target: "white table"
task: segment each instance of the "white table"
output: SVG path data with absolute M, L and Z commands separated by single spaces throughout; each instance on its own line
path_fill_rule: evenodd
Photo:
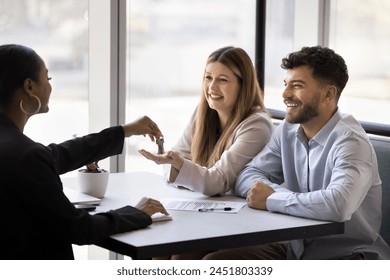
M 209 250 L 248 246 L 273 242 L 344 233 L 344 223 L 339 223 L 313 220 L 265 211 L 257 210 L 245 206 L 237 214 L 223 213 L 210 213 L 182 211 L 169 211 L 173 219 L 169 221 L 156 222 L 147 228 L 120 234 L 116 234 L 96 245 L 117 253 L 129 256 L 135 259 L 151 259 L 152 257 Z M 118 173 L 110 174 L 109 184 L 106 196 L 96 211 L 104 211 L 121 207 L 125 205 L 134 205 L 144 196 L 158 199 L 165 197 L 176 197 L 181 198 L 238 201 L 245 201 L 237 196 L 209 197 L 191 191 L 178 189 L 167 184 L 161 176 L 146 172 L 138 172 L 136 173 Z M 63 178 L 64 186 L 74 188 L 78 186 L 76 178 Z

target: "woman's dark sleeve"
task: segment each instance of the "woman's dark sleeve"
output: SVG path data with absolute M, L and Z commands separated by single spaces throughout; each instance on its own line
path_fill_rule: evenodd
M 107 237 L 111 234 L 128 231 L 145 227 L 152 223 L 150 216 L 143 212 L 135 208 L 128 206 L 119 209 L 93 215 L 83 210 L 76 209 L 64 194 L 61 181 L 53 165 L 51 155 L 45 147 L 38 145 L 31 149 L 20 167 L 20 175 L 18 179 L 15 183 L 24 187 L 19 189 L 20 193 L 21 203 L 25 209 L 29 209 L 28 213 L 31 226 L 38 229 L 41 234 L 54 238 L 59 242 L 66 241 L 77 244 L 91 244 Z
M 71 242 L 80 245 L 95 243 L 113 234 L 125 232 L 146 227 L 152 223 L 150 216 L 134 207 L 130 206 L 126 206 L 121 208 L 102 213 L 99 213 L 92 216 L 87 213 L 88 212 L 83 211 L 82 215 L 88 215 L 91 221 L 89 225 L 81 219 L 77 223 L 79 226 L 72 228 L 77 231 L 71 233 L 72 238 Z M 88 232 L 91 234 L 81 235 L 77 232 L 81 229 L 82 232 Z
M 124 140 L 124 132 L 122 126 L 117 126 L 102 130 L 101 132 L 91 134 L 66 141 L 60 144 L 51 144 L 46 147 L 52 155 L 55 167 L 58 174 L 63 174 L 81 167 L 89 163 L 122 153 Z

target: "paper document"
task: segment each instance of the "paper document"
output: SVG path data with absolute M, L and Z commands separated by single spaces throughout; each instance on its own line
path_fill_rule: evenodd
M 219 201 L 211 200 L 195 200 L 191 199 L 169 198 L 163 198 L 159 200 L 162 201 L 161 202 L 167 210 L 195 211 L 198 212 L 207 212 L 230 213 L 236 213 L 245 206 L 246 202 Z
M 67 196 L 71 203 L 76 204 L 89 204 L 98 205 L 101 203 L 101 199 L 97 198 L 94 197 L 80 192 L 66 187 L 64 187 L 63 190 L 66 196 Z

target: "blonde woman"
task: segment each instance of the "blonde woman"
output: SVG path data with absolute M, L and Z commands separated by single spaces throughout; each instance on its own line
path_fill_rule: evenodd
M 256 71 L 248 54 L 242 48 L 224 47 L 215 51 L 209 56 L 206 64 L 203 78 L 201 99 L 191 119 L 177 143 L 170 152 L 160 155 L 156 155 L 144 150 L 139 151 L 142 155 L 158 164 L 168 164 L 169 168 L 164 169 L 169 182 L 176 185 L 186 187 L 209 196 L 220 195 L 231 192 L 238 174 L 250 160 L 262 150 L 270 138 L 272 131 L 272 124 L 263 102 L 262 93 L 256 78 Z

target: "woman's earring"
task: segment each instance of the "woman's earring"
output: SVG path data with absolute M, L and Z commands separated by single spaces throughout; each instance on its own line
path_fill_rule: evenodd
M 21 111 L 26 115 L 28 115 L 27 111 L 23 108 L 23 99 L 20 100 L 20 105 L 19 103 Z
M 33 115 L 37 113 L 38 113 L 41 108 L 41 102 L 39 98 L 35 95 L 32 95 L 30 96 L 36 99 L 38 103 L 38 107 L 36 111 L 34 111 L 31 115 Z M 21 111 L 26 115 L 29 115 L 29 114 L 23 107 L 23 99 L 21 99 L 20 102 L 20 107 Z

